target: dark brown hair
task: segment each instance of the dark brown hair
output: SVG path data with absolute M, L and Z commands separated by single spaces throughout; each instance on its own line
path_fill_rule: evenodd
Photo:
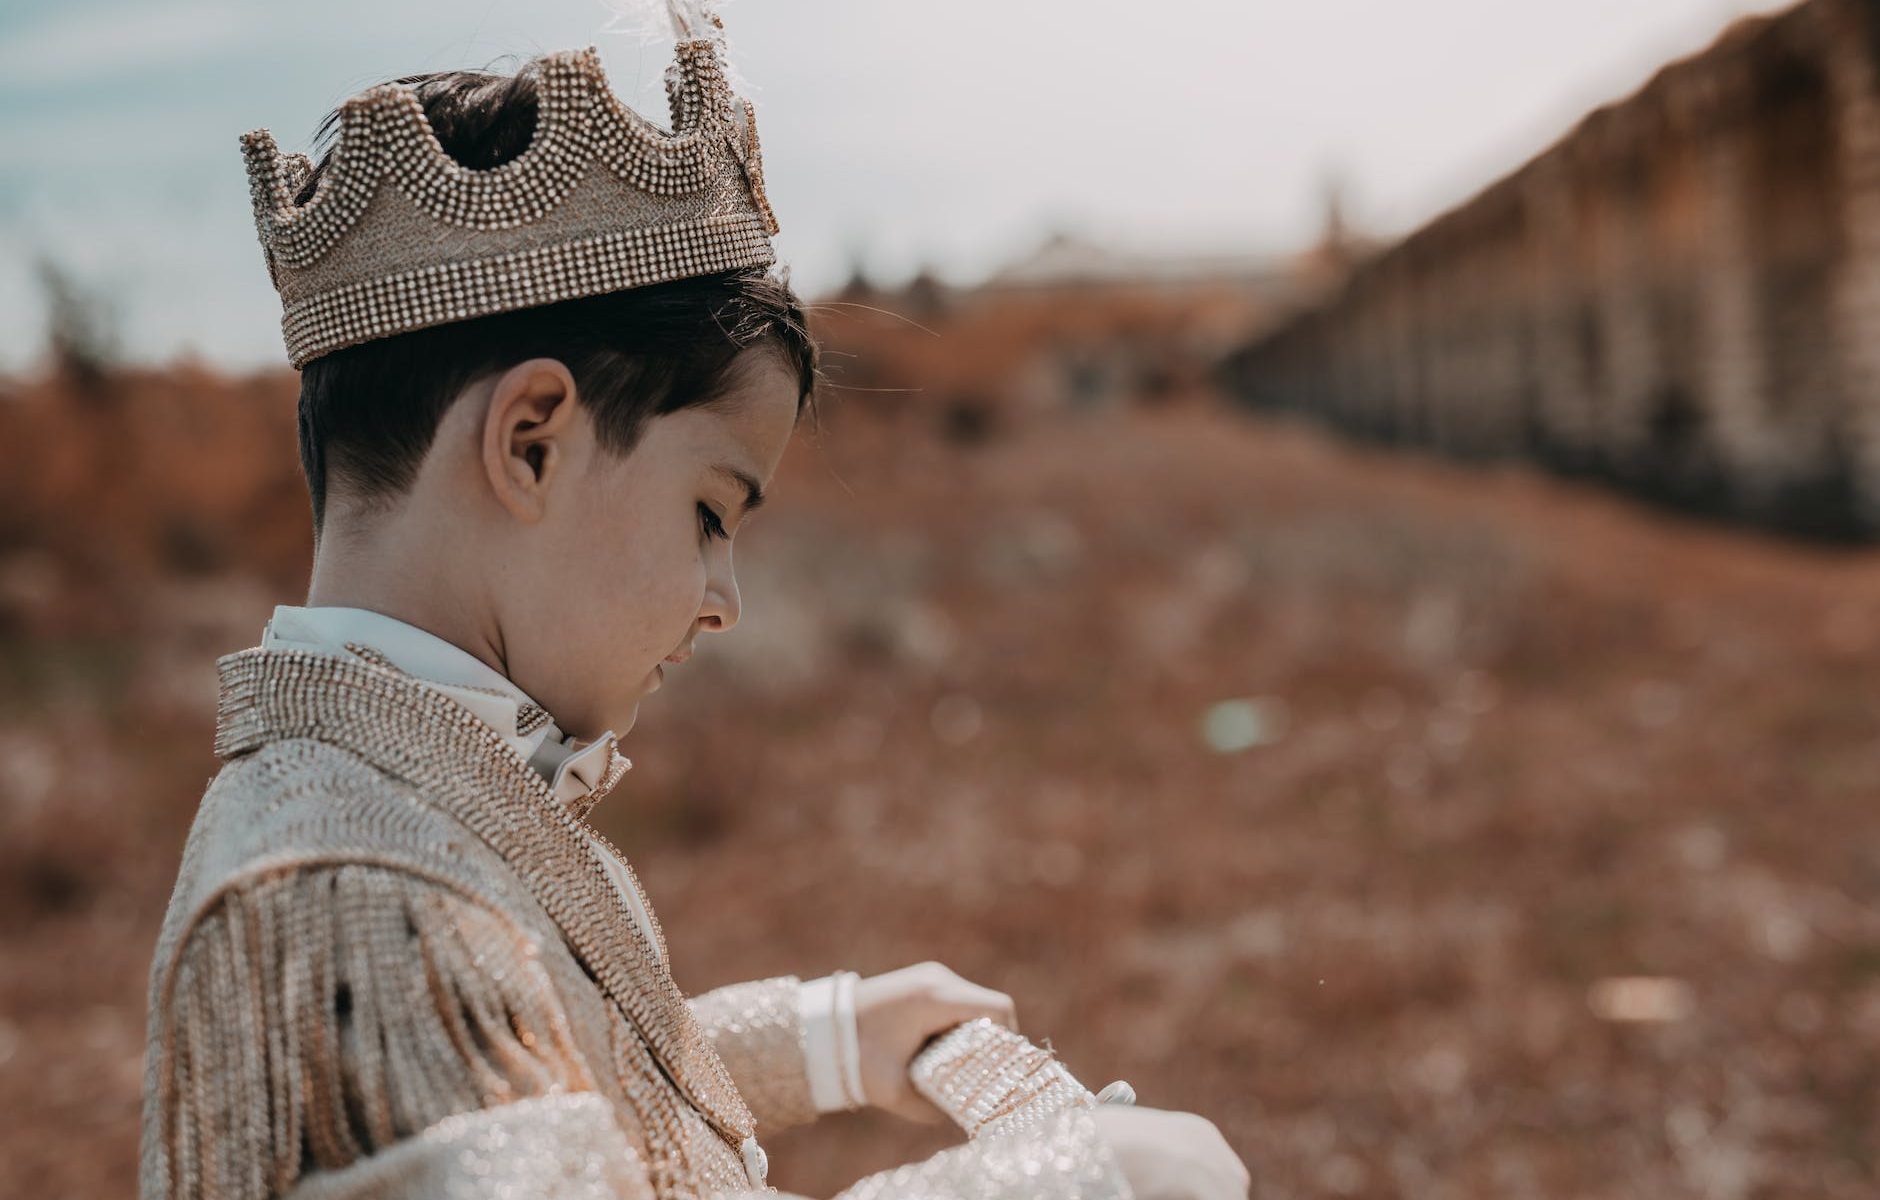
M 329 482 L 336 480 L 365 502 L 394 498 L 410 486 L 445 411 L 469 383 L 533 357 L 555 357 L 568 367 L 602 444 L 619 455 L 629 453 L 652 417 L 720 400 L 733 382 L 733 367 L 745 349 L 769 345 L 799 380 L 799 412 L 812 407 L 819 359 L 801 302 L 786 282 L 757 267 L 712 274 L 487 316 L 388 337 L 331 352 L 303 365 L 299 402 L 299 445 L 317 531 L 323 523 Z M 512 75 L 456 70 L 397 79 L 414 88 L 443 149 L 466 167 L 486 170 L 515 158 L 529 146 L 537 119 L 537 79 L 531 65 Z M 323 124 L 315 141 L 326 144 L 297 200 L 307 202 L 328 162 L 339 119 L 336 111 Z

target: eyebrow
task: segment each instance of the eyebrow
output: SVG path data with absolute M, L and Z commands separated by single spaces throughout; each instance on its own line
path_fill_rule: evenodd
M 741 513 L 741 517 L 747 517 L 762 506 L 768 497 L 756 478 L 747 472 L 727 462 L 713 464 L 711 470 L 743 487 L 745 495 Z

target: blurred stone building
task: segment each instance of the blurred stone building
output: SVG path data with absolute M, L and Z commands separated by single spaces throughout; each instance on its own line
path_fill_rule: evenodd
M 1777 15 L 1738 22 L 1705 52 L 1666 67 L 1631 97 L 1593 112 L 1560 141 L 1474 198 L 1360 264 L 1342 286 L 1229 358 L 1228 384 L 1252 406 L 1305 412 L 1360 435 L 1469 455 L 1526 457 L 1689 504 L 1827 534 L 1880 529 L 1880 4 L 1873 0 L 1809 0 Z
M 1054 234 L 980 283 L 957 288 L 924 271 L 896 289 L 877 288 L 858 265 L 846 286 L 818 305 L 819 335 L 831 351 L 829 373 L 837 390 L 916 398 L 946 414 L 948 431 L 970 441 L 1017 421 L 1140 406 L 1210 404 L 1218 400 L 1217 373 L 1221 361 L 1281 318 L 1327 296 L 1376 245 L 1347 224 L 1336 188 L 1327 190 L 1324 230 L 1310 249 L 1295 255 L 1241 252 L 1179 253 L 1165 248 L 1129 247 L 1065 233 Z M 875 314 L 874 328 L 858 328 L 858 314 Z

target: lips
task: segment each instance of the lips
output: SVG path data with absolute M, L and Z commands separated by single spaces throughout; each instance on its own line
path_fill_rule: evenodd
M 692 655 L 692 650 L 688 650 L 680 651 L 666 657 L 663 661 L 677 665 L 681 665 L 687 661 Z

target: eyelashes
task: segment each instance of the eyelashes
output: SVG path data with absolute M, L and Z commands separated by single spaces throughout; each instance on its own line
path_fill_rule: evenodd
M 697 506 L 703 533 L 708 537 L 723 539 L 728 539 L 728 535 L 722 522 L 716 514 L 701 501 Z

